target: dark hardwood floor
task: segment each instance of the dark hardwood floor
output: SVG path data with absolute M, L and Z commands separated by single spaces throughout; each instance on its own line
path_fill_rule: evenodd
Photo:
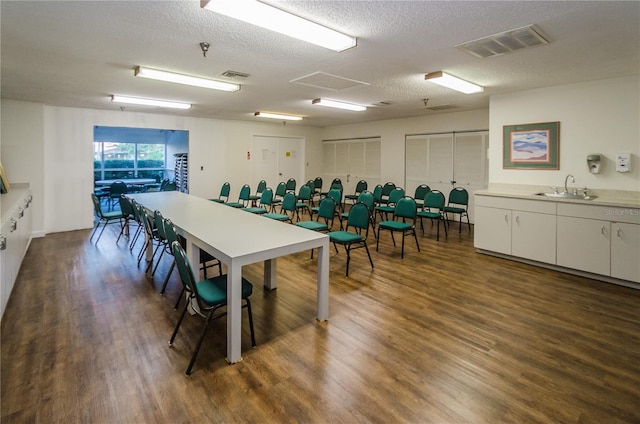
M 167 343 L 179 314 L 172 308 L 180 289 L 177 273 L 173 275 L 166 296 L 158 293 L 171 258 L 165 257 L 154 278 L 147 277 L 123 240 L 116 246 L 116 226 L 107 230 L 97 246 L 88 241 L 90 230 L 52 234 L 32 241 L 7 307 L 1 326 L 1 423 L 330 423 L 640 423 L 640 291 L 478 254 L 469 233 L 452 226 L 448 239 L 435 240 L 435 230 L 419 236 L 422 252 L 418 253 L 413 240 L 407 240 L 404 260 L 386 232 L 376 253 L 374 237 L 369 238 L 375 269 L 371 270 L 364 250 L 354 251 L 349 278 L 345 278 L 345 252 L 331 250 L 330 320 L 316 322 L 316 264 L 307 251 L 278 261 L 278 290 L 266 291 L 261 286 L 262 264 L 245 267 L 244 276 L 254 283 L 253 306 L 258 347 L 251 349 L 247 318 L 243 310 L 243 361 L 229 367 L 226 362 L 226 319 L 212 323 L 190 378 L 183 375 L 203 321 L 199 316 L 187 316 L 172 348 Z M 251 234 L 238 234 L 251 243 Z

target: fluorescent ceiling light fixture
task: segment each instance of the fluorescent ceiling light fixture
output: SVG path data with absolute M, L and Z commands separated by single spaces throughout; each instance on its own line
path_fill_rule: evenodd
M 424 79 L 429 81 L 448 88 L 453 89 L 466 94 L 471 94 L 485 91 L 484 88 L 478 85 L 468 82 L 446 73 L 441 71 L 426 74 Z
M 224 15 L 270 30 L 338 52 L 354 47 L 357 43 L 357 39 L 297 16 L 256 0 L 201 0 L 201 7 L 220 14 Z
M 299 121 L 303 119 L 302 117 L 298 116 L 289 115 L 266 112 L 261 112 L 259 111 L 254 113 L 254 116 L 258 117 L 267 118 L 277 119 L 282 120 L 286 120 Z
M 119 103 L 133 104 L 137 105 L 154 106 L 169 108 L 182 109 L 190 109 L 192 105 L 188 103 L 176 102 L 133 97 L 113 95 L 111 97 L 112 102 Z
M 180 74 L 164 71 L 139 66 L 135 68 L 134 75 L 140 77 L 194 86 L 225 91 L 238 91 L 241 85 L 219 81 Z
M 364 111 L 367 109 L 365 106 L 348 103 L 333 100 L 323 99 L 319 98 L 312 100 L 312 104 L 316 105 L 336 108 L 354 111 Z

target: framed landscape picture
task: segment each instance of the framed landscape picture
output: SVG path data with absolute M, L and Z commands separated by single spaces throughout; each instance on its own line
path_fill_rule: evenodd
M 559 140 L 560 122 L 548 122 L 541 123 L 514 125 L 507 125 L 503 126 L 503 169 L 540 169 L 555 170 L 559 169 Z

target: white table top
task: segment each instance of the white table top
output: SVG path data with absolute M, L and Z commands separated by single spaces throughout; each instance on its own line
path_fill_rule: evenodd
M 233 259 L 238 261 L 242 265 L 263 261 L 287 254 L 318 247 L 323 240 L 329 240 L 327 235 L 264 217 L 191 195 L 175 191 L 133 194 L 127 195 L 150 210 L 159 210 L 165 218 L 169 218 L 179 229 L 196 237 L 200 242 L 195 241 L 199 246 L 227 264 Z

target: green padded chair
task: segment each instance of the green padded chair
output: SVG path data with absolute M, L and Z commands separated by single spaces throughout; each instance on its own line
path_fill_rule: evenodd
M 257 203 L 260 199 L 263 190 L 267 188 L 267 184 L 265 180 L 260 180 L 257 187 L 256 192 L 255 194 L 249 196 L 249 199 L 251 203 L 251 207 L 257 206 L 256 205 L 256 201 Z
M 279 182 L 274 193 L 274 197 L 272 201 L 272 208 L 271 212 L 273 212 L 274 211 L 276 206 L 282 203 L 282 201 L 286 193 L 286 183 L 284 182 Z
M 124 219 L 124 223 L 117 239 L 116 244 L 118 243 L 121 237 L 125 232 L 126 227 L 130 229 L 130 225 L 132 222 L 137 224 L 137 227 L 133 237 L 141 230 L 141 228 L 136 219 L 135 212 L 132 204 L 130 199 L 123 195 L 119 198 L 120 208 Z
M 175 181 L 169 181 L 169 182 L 161 187 L 160 191 L 176 191 L 177 189 L 177 185 Z
M 244 208 L 243 210 L 251 213 L 258 214 L 264 214 L 269 213 L 272 208 L 273 192 L 271 188 L 266 188 L 261 191 L 261 194 L 259 200 L 259 206 Z
M 185 302 L 185 306 L 169 341 L 169 345 L 172 346 L 185 315 L 192 302 L 196 302 L 200 311 L 205 317 L 205 322 L 185 374 L 190 375 L 210 321 L 226 315 L 226 311 L 213 315 L 218 309 L 227 305 L 227 276 L 223 275 L 199 281 L 196 280 L 188 259 L 184 250 L 178 241 L 173 241 L 171 247 L 183 286 L 189 297 L 189 301 Z M 253 285 L 242 277 L 242 292 L 243 308 L 247 307 L 252 347 L 256 346 L 251 304 L 249 298 L 252 294 Z
M 312 187 L 307 184 L 300 187 L 297 199 L 296 206 L 296 214 L 297 220 L 300 220 L 300 210 L 306 210 L 311 217 L 312 188 Z
M 368 207 L 370 211 L 374 211 L 374 197 L 373 193 L 367 190 L 363 190 L 359 195 L 356 203 L 359 202 L 364 203 Z M 348 221 L 349 212 L 344 212 L 340 214 L 340 229 L 343 230 L 343 222 Z M 372 214 L 370 217 L 370 222 L 375 235 L 375 223 Z
M 405 196 L 405 191 L 401 188 L 394 188 L 390 193 L 388 197 L 387 202 L 382 204 L 375 207 L 375 211 L 380 217 L 380 221 L 389 220 L 389 215 L 394 213 L 396 203 Z
M 355 189 L 354 194 L 348 194 L 344 196 L 345 205 L 348 199 L 352 204 L 355 204 L 358 200 L 360 193 L 367 190 L 368 189 L 368 185 L 367 181 L 363 180 L 360 180 L 357 184 Z
M 313 219 L 306 221 L 298 221 L 295 225 L 307 229 L 320 232 L 326 232 L 332 230 L 336 206 L 335 201 L 329 197 L 325 197 L 320 203 L 316 219 L 315 222 Z M 311 258 L 313 258 L 313 248 L 311 254 Z
M 222 186 L 218 198 L 213 199 L 209 199 L 217 203 L 224 203 L 228 202 L 229 197 L 230 193 L 230 184 L 229 182 L 225 182 Z
M 414 198 L 416 202 L 418 209 L 421 209 L 423 205 L 424 199 L 427 193 L 431 190 L 429 186 L 425 184 L 420 184 L 422 185 L 417 186 L 414 193 Z
M 470 225 L 468 213 L 468 207 L 469 195 L 466 189 L 460 187 L 456 187 L 450 191 L 447 205 L 444 209 L 445 214 L 445 218 L 448 222 L 448 214 L 450 213 L 455 215 L 459 215 L 459 233 L 461 233 L 462 217 L 465 216 L 466 218 L 469 231 L 471 230 Z
M 351 207 L 345 230 L 336 231 L 327 233 L 337 252 L 337 244 L 344 245 L 347 254 L 346 269 L 346 276 L 348 276 L 351 256 L 351 250 L 365 247 L 372 269 L 374 266 L 367 244 L 367 240 L 369 228 L 370 210 L 364 203 L 359 202 Z
M 393 220 L 383 221 L 378 224 L 378 230 L 376 247 L 376 251 L 378 251 L 381 230 L 387 230 L 391 232 L 392 241 L 394 246 L 396 245 L 394 236 L 394 232 L 402 232 L 402 238 L 401 259 L 404 255 L 405 235 L 408 234 L 413 234 L 416 244 L 419 253 L 420 249 L 415 228 L 417 211 L 416 202 L 412 197 L 407 196 L 398 200 L 395 206 Z
M 287 193 L 284 197 L 281 205 L 281 209 L 280 213 L 267 213 L 262 215 L 262 216 L 280 221 L 287 221 L 293 224 L 293 218 L 296 212 L 296 198 L 295 194 L 291 193 Z
M 396 187 L 395 183 L 391 182 L 388 182 L 383 185 L 382 189 L 381 198 L 379 202 L 380 204 L 384 204 L 388 203 L 390 194 Z
M 250 187 L 247 183 L 241 187 L 238 200 L 237 202 L 230 202 L 224 203 L 228 206 L 230 206 L 236 208 L 243 208 L 247 206 L 250 199 Z
M 286 192 L 290 192 L 295 194 L 296 184 L 296 180 L 293 178 L 289 178 L 286 183 Z
M 128 192 L 128 186 L 122 181 L 115 181 L 110 185 L 109 192 L 109 210 L 112 210 L 114 205 L 119 202 L 120 196 Z
M 92 203 L 93 201 L 94 209 L 95 213 L 98 219 L 90 237 L 90 241 L 94 236 L 98 228 L 102 224 L 102 228 L 97 239 L 95 243 L 97 244 L 103 233 L 107 225 L 113 223 L 117 221 L 122 228 L 123 222 L 124 217 L 122 211 L 117 211 L 103 212 L 102 210 L 100 201 L 97 196 L 93 193 L 91 193 Z
M 320 196 L 322 192 L 323 181 L 322 177 L 317 177 L 313 180 L 314 182 L 314 195 L 318 195 Z
M 424 234 L 424 229 L 422 219 L 426 218 L 430 219 L 433 227 L 434 219 L 437 223 L 437 241 L 439 241 L 440 227 L 440 223 L 444 224 L 445 236 L 447 236 L 447 227 L 444 213 L 445 205 L 445 198 L 443 193 L 437 190 L 434 190 L 427 193 L 425 197 L 423 207 L 417 214 L 417 216 L 420 220 L 421 228 Z
M 342 200 L 342 192 L 339 188 L 335 188 L 330 190 L 329 191 L 324 198 L 329 197 L 331 197 L 334 201 L 336 204 L 336 208 L 335 213 L 339 218 L 339 209 L 341 208 Z M 319 209 L 319 205 L 311 208 L 311 218 L 312 216 L 312 219 L 314 214 L 318 213 Z

